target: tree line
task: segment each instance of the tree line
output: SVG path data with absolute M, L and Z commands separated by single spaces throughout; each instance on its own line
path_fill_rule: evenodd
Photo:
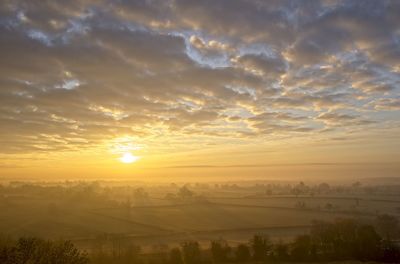
M 372 225 L 363 224 L 352 219 L 339 219 L 333 222 L 317 221 L 313 223 L 309 234 L 300 235 L 290 242 L 272 242 L 267 236 L 259 235 L 254 235 L 248 242 L 233 246 L 223 239 L 211 241 L 209 248 L 201 248 L 199 241 L 185 241 L 178 247 L 149 254 L 141 253 L 140 247 L 132 244 L 126 245 L 118 245 L 118 251 L 110 250 L 99 250 L 88 253 L 80 251 L 69 241 L 48 241 L 36 238 L 21 238 L 17 241 L 2 239 L 0 245 L 0 263 L 9 264 L 85 264 L 89 263 L 98 264 L 108 264 L 112 263 L 121 264 L 133 263 L 138 264 L 196 264 L 219 263 L 238 263 L 311 262 L 340 261 L 350 260 L 367 261 L 376 261 L 390 263 L 397 263 L 400 259 L 400 250 L 398 238 L 394 228 L 390 233 L 385 233 L 381 236 Z M 393 217 L 382 220 L 383 221 L 395 221 Z
M 175 249 L 171 250 L 169 264 L 198 264 L 207 262 L 222 263 L 230 263 L 263 262 L 267 263 L 276 262 L 314 262 L 337 261 L 353 260 L 364 261 L 376 261 L 390 263 L 397 263 L 400 259 L 400 249 L 398 241 L 390 237 L 385 238 L 380 236 L 372 225 L 361 224 L 354 220 L 350 219 L 340 219 L 331 223 L 319 221 L 313 223 L 310 234 L 302 235 L 296 237 L 293 242 L 287 243 L 273 243 L 268 237 L 260 235 L 256 235 L 247 243 L 242 243 L 235 247 L 231 247 L 226 241 L 222 240 L 212 241 L 210 246 L 211 260 L 205 258 L 201 254 L 197 241 L 186 242 L 182 244 L 181 249 Z

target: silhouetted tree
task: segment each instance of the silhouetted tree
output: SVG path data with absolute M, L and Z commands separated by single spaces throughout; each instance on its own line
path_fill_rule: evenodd
M 381 239 L 373 227 L 368 225 L 358 226 L 357 231 L 355 245 L 355 249 L 356 253 L 355 257 L 360 260 L 378 260 L 381 250 L 380 245 Z
M 213 260 L 216 262 L 226 262 L 228 259 L 228 255 L 231 250 L 231 249 L 225 240 L 217 240 L 211 242 L 211 254 L 212 252 Z
M 130 242 L 127 242 L 122 244 L 121 256 L 120 257 L 123 263 L 137 263 L 141 262 L 139 258 L 139 255 L 141 251 L 141 247 Z
M 244 244 L 239 244 L 237 247 L 235 254 L 236 261 L 239 262 L 246 262 L 250 260 L 251 256 L 250 251 L 248 246 Z
M 317 222 L 313 225 L 310 239 L 310 245 L 314 243 L 317 247 L 316 250 L 319 256 L 323 260 L 343 260 L 352 259 L 365 261 L 368 260 L 378 260 L 382 254 L 382 250 L 381 238 L 372 226 L 368 225 L 363 225 L 351 219 L 339 219 L 333 223 Z M 293 256 L 300 254 L 299 258 L 303 257 L 304 252 L 309 252 L 310 246 L 304 246 L 307 241 L 296 241 L 297 249 L 293 251 Z M 297 240 L 304 239 L 298 236 Z M 299 247 L 299 245 L 303 245 L 303 247 Z
M 273 259 L 274 259 L 278 261 L 287 261 L 289 258 L 289 248 L 287 244 L 279 243 L 275 245 L 273 249 L 273 254 L 274 252 Z
M 5 264 L 43 264 L 47 263 L 56 264 L 85 264 L 89 261 L 86 255 L 82 253 L 69 241 L 59 241 L 55 242 L 47 241 L 36 238 L 20 238 L 16 243 L 0 248 L 0 263 Z
M 196 264 L 201 263 L 201 256 L 199 244 L 197 241 L 187 241 L 183 243 L 182 244 L 182 249 L 183 253 L 184 261 L 186 264 Z
M 251 241 L 250 242 L 253 252 L 253 259 L 257 261 L 265 260 L 272 246 L 268 238 L 267 237 L 263 237 L 259 235 L 255 235 Z
M 178 248 L 173 248 L 172 250 L 171 248 L 169 255 L 169 259 L 168 263 L 171 264 L 183 264 L 183 260 L 181 250 Z
M 392 263 L 397 263 L 400 258 L 400 249 L 396 241 L 381 238 L 373 226 L 363 224 L 352 219 L 339 219 L 333 222 L 314 222 L 309 235 L 300 235 L 291 243 L 281 243 L 273 244 L 266 238 L 256 234 L 250 241 L 250 244 L 239 244 L 235 251 L 235 261 L 242 263 L 253 261 L 271 261 L 284 262 L 289 261 L 298 262 L 355 260 L 366 261 L 376 261 Z M 168 252 L 168 246 L 160 244 L 153 248 L 154 252 L 144 256 L 140 254 L 140 247 L 133 244 L 125 238 L 119 235 L 109 235 L 105 238 L 99 237 L 95 249 L 91 253 L 91 264 L 143 264 L 194 264 L 209 263 L 207 258 L 201 250 L 198 241 L 189 241 L 182 243 L 182 249 L 174 248 Z M 88 257 L 73 246 L 71 242 L 60 241 L 56 242 L 47 241 L 35 238 L 22 238 L 16 241 L 12 239 L 4 239 L 0 237 L 0 264 L 88 264 Z M 210 252 L 215 263 L 225 263 L 229 261 L 230 248 L 227 242 L 223 240 L 211 241 Z
M 152 250 L 155 257 L 158 261 L 160 263 L 164 264 L 168 263 L 169 258 L 168 253 L 169 253 L 169 249 L 168 244 L 160 243 L 153 245 Z
M 384 215 L 379 215 L 376 219 L 376 226 L 378 231 L 385 239 L 390 240 L 397 237 L 398 236 L 399 228 L 399 222 L 397 218 L 397 217 L 390 215 L 386 214 L 382 214 Z
M 308 235 L 299 235 L 295 240 L 293 244 L 292 243 L 291 258 L 295 261 L 305 261 L 312 260 L 314 257 L 315 249 L 314 251 L 314 246 L 312 242 L 311 237 Z

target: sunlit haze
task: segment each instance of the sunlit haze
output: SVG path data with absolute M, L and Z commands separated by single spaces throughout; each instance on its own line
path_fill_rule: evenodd
M 121 162 L 126 163 L 132 163 L 136 162 L 139 158 L 140 157 L 134 156 L 130 153 L 125 153 L 120 159 Z

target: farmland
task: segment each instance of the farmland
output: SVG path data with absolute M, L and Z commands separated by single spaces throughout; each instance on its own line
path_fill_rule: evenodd
M 378 215 L 385 214 L 400 216 L 400 199 L 394 187 L 358 186 L 340 186 L 327 188 L 322 185 L 310 185 L 294 183 L 281 185 L 261 184 L 179 184 L 152 186 L 137 184 L 130 185 L 114 183 L 79 183 L 55 183 L 49 184 L 15 183 L 2 186 L 0 202 L 0 230 L 2 234 L 14 237 L 23 236 L 34 236 L 52 239 L 69 239 L 81 248 L 89 249 L 100 240 L 103 244 L 116 239 L 141 244 L 144 250 L 149 250 L 158 245 L 174 246 L 186 240 L 196 240 L 203 244 L 208 244 L 210 240 L 223 238 L 233 245 L 246 241 L 254 234 L 268 235 L 273 241 L 289 241 L 295 236 L 307 233 L 313 221 L 319 220 L 328 221 L 339 218 L 353 218 L 366 223 L 373 223 Z

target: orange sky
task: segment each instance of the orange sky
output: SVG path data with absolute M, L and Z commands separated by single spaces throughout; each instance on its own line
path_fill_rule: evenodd
M 340 181 L 347 180 L 351 181 L 364 178 L 379 177 L 396 177 L 400 170 L 398 159 L 398 146 L 391 141 L 384 138 L 374 137 L 341 140 L 337 143 L 324 139 L 314 140 L 305 137 L 301 139 L 291 139 L 254 144 L 252 139 L 240 144 L 223 143 L 212 145 L 197 145 L 177 144 L 180 148 L 172 146 L 168 148 L 161 142 L 159 146 L 139 144 L 135 148 L 133 143 L 126 143 L 126 137 L 122 140 L 126 145 L 115 144 L 115 140 L 110 144 L 88 150 L 45 153 L 4 155 L 7 166 L 1 167 L 1 176 L 5 179 L 53 180 L 76 179 L 90 180 L 97 179 L 147 181 L 192 181 L 249 180 L 256 179 L 263 180 L 308 180 L 327 181 L 336 180 Z M 122 163 L 121 158 L 126 153 L 130 153 L 140 159 L 131 163 Z

